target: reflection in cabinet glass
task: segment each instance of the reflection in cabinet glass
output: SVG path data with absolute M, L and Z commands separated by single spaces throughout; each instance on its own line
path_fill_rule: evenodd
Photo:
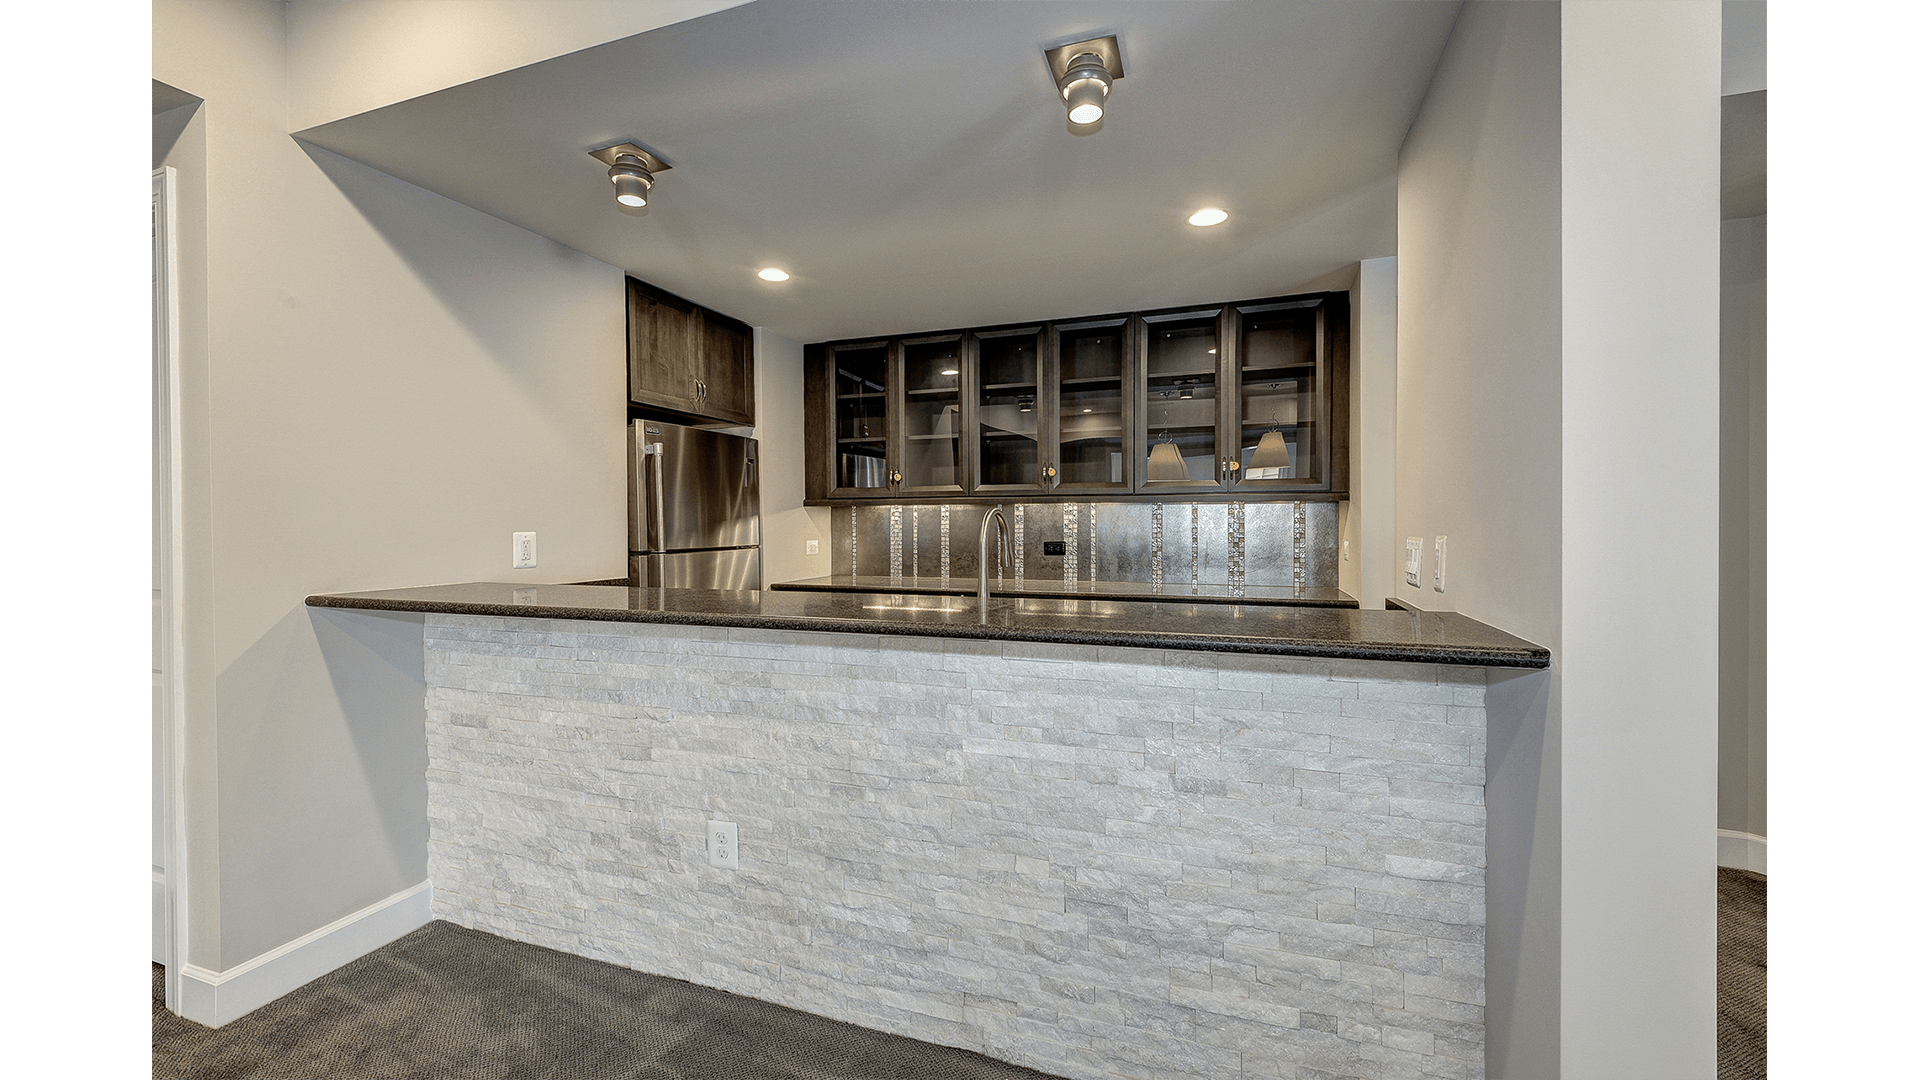
M 1031 330 L 982 337 L 977 340 L 979 468 L 978 486 L 1039 485 L 1040 387 L 1039 379 L 1040 333 Z
M 1184 465 L 1184 478 L 1162 472 L 1173 457 L 1163 450 L 1161 462 L 1149 461 L 1145 486 L 1184 485 L 1217 485 L 1219 468 L 1216 443 L 1220 401 L 1217 394 L 1218 337 L 1216 312 L 1161 320 L 1150 320 L 1146 328 L 1146 424 L 1150 449 L 1170 442 Z
M 961 399 L 961 338 L 956 335 L 942 339 L 907 342 L 903 349 L 904 405 L 902 411 L 902 484 L 905 489 L 942 489 L 957 492 L 963 489 L 960 413 Z
M 883 344 L 833 349 L 831 356 L 834 374 L 836 453 L 835 487 L 846 489 L 885 489 L 888 485 L 887 438 L 887 347 Z
M 1124 487 L 1126 480 L 1124 464 L 1125 439 L 1123 340 L 1126 326 L 1123 320 L 1098 325 L 1063 328 L 1058 330 L 1058 484 L 1062 486 L 1103 485 Z
M 1241 309 L 1238 358 L 1241 390 L 1239 452 L 1241 464 L 1240 483 L 1257 487 L 1264 481 L 1309 481 L 1323 478 L 1324 468 L 1315 420 L 1319 413 L 1320 306 L 1287 306 Z M 1264 437 L 1268 450 L 1259 450 Z

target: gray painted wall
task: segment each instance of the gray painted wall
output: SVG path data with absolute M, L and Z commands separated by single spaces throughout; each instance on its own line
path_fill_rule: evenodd
M 833 547 L 827 508 L 805 508 L 805 421 L 803 345 L 761 328 L 756 329 L 755 369 L 757 385 L 756 426 L 753 433 L 760 443 L 763 582 L 767 584 L 829 574 Z M 805 554 L 807 540 L 819 541 L 819 554 L 809 556 Z
M 1401 336 L 1396 471 L 1398 532 L 1427 539 L 1420 585 L 1397 585 L 1403 599 L 1458 609 L 1554 648 L 1554 670 L 1489 685 L 1488 1077 L 1706 1076 L 1713 1069 L 1715 676 L 1717 662 L 1719 4 L 1626 5 L 1573 0 L 1560 4 L 1467 3 L 1402 154 L 1400 213 Z M 1447 591 L 1433 591 L 1432 538 L 1450 536 Z
M 1402 151 L 1399 178 L 1399 329 L 1395 495 L 1396 533 L 1426 538 L 1422 585 L 1412 588 L 1396 573 L 1392 593 L 1419 607 L 1461 610 L 1560 652 L 1561 257 L 1560 242 L 1560 25 L 1558 4 L 1467 3 Z M 1559 869 L 1557 672 L 1500 675 L 1489 684 L 1488 828 L 1487 1077 L 1553 1077 L 1559 1068 Z M 1432 591 L 1432 541 L 1440 533 L 1450 536 L 1447 592 Z
M 284 6 L 240 0 L 162 0 L 154 6 L 154 77 L 206 101 L 167 159 L 182 170 L 186 312 L 188 517 L 188 656 L 192 925 L 188 962 L 224 971 L 425 878 L 425 785 L 419 620 L 309 611 L 307 593 L 474 579 L 552 582 L 618 576 L 624 572 L 624 331 L 619 270 L 332 154 L 304 149 L 287 134 L 288 79 Z M 538 531 L 540 567 L 510 570 L 509 533 Z
M 1767 836 L 1767 709 L 1766 678 L 1767 552 L 1766 361 L 1767 216 L 1721 221 L 1721 373 L 1720 662 L 1719 829 Z

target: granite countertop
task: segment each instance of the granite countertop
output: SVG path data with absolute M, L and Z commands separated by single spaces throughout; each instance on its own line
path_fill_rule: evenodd
M 1247 586 L 1237 591 L 1224 584 L 1192 584 L 1186 581 L 1168 582 L 1158 588 L 1147 582 L 1082 580 L 1071 586 L 1061 580 L 1028 578 L 1019 583 L 995 580 L 989 586 L 992 596 L 1076 599 L 1160 600 L 1193 603 L 1359 608 L 1358 600 L 1336 588 L 1301 588 L 1270 586 Z M 832 575 L 775 583 L 769 587 L 777 591 L 819 591 L 974 596 L 978 579 L 967 577 L 904 577 Z
M 1497 667 L 1548 668 L 1549 650 L 1457 613 L 1391 611 L 1101 599 L 992 598 L 983 612 L 976 599 L 906 593 L 646 589 L 599 585 L 518 585 L 494 581 L 312 596 L 305 603 L 314 607 L 966 638 Z

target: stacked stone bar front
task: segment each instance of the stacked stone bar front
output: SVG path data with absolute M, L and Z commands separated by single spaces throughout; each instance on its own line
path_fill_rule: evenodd
M 1047 644 L 428 614 L 426 620 L 431 874 L 437 918 L 1077 1078 L 1482 1077 L 1484 1038 L 1484 669 Z M 738 823 L 739 871 L 710 868 L 704 851 L 707 820 Z

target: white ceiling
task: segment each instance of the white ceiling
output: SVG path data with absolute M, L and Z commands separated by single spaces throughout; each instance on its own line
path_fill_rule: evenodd
M 704 304 L 802 342 L 1277 294 L 1395 250 L 1395 159 L 1458 10 L 1457 0 L 1290 0 L 1286 2 L 1058 3 L 761 0 L 304 130 L 297 137 L 538 233 Z M 1117 32 L 1124 64 L 1102 131 L 1072 135 L 1041 55 L 1046 46 Z M 669 163 L 645 212 L 619 209 L 592 148 L 631 138 Z M 1184 224 L 1191 210 L 1224 206 L 1234 217 L 1211 230 Z M 787 268 L 793 280 L 770 286 L 753 275 L 768 264 Z

